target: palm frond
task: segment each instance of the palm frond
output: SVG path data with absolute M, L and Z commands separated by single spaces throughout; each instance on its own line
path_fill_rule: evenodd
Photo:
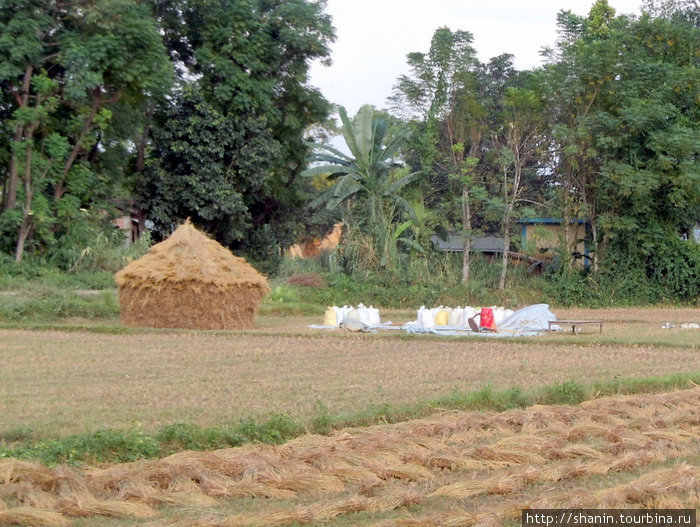
M 346 162 L 354 162 L 353 158 L 349 156 L 341 151 L 329 145 L 322 144 L 318 143 L 306 143 L 312 149 L 314 153 L 311 155 L 311 159 L 313 160 L 324 155 L 316 153 L 317 150 L 325 150 L 334 154 L 337 158 L 341 159 Z
M 386 147 L 382 152 L 382 159 L 385 160 L 392 158 L 398 151 L 406 142 L 411 133 L 409 129 L 404 129 L 395 136 Z
M 408 213 L 409 217 L 416 221 L 417 218 L 415 212 L 411 206 L 409 202 L 402 197 L 398 195 L 392 195 L 392 199 L 399 209 L 403 210 L 404 212 Z
M 408 238 L 402 237 L 397 239 L 397 242 L 400 242 L 416 250 L 421 254 L 425 254 L 425 249 L 414 240 Z
M 335 164 L 330 165 L 324 165 L 312 167 L 308 168 L 301 172 L 300 176 L 307 177 L 312 177 L 320 175 L 329 174 L 347 173 L 353 171 L 351 167 L 347 167 Z
M 408 185 L 417 181 L 422 174 L 422 171 L 417 171 L 403 177 L 400 179 L 392 183 L 390 187 L 388 188 L 388 192 L 392 194 L 396 193 L 402 188 Z
M 354 183 L 349 185 L 345 186 L 330 199 L 326 205 L 326 209 L 333 210 L 348 198 L 360 192 L 364 187 L 358 183 Z
M 339 114 L 343 125 L 341 129 L 342 134 L 345 141 L 356 161 L 362 160 L 362 155 L 357 141 L 355 135 L 353 122 L 348 118 L 346 109 L 342 105 L 339 109 Z
M 354 132 L 359 150 L 361 159 L 368 167 L 371 163 L 371 156 L 373 152 L 374 141 L 373 140 L 373 109 L 371 105 L 366 104 L 359 109 L 354 119 Z

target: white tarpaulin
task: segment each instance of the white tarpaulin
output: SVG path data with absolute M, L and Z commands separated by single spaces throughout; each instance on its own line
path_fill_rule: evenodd
M 402 327 L 409 333 L 429 333 L 441 335 L 476 335 L 493 338 L 519 336 L 533 336 L 549 329 L 548 321 L 556 321 L 556 317 L 549 309 L 549 304 L 536 304 L 520 309 L 501 321 L 497 326 L 497 332 L 484 331 L 478 333 L 469 329 L 447 326 L 440 326 L 429 328 L 424 327 L 416 321 L 407 323 Z
M 549 305 L 545 304 L 535 304 L 521 309 L 517 311 L 498 324 L 498 329 L 506 331 L 545 331 L 549 329 L 548 321 L 556 321 L 556 317 L 549 309 Z

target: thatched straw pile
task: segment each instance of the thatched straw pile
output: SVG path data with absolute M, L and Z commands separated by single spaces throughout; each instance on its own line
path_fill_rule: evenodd
M 264 295 L 268 290 L 267 279 L 241 258 L 235 256 L 228 250 L 196 229 L 188 220 L 166 240 L 153 246 L 146 255 L 128 265 L 116 274 L 121 312 L 121 320 L 124 325 L 167 328 L 214 329 L 245 329 L 254 327 L 254 318 Z

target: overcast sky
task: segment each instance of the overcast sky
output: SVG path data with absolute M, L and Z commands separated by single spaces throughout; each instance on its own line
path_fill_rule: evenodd
M 387 107 L 386 101 L 399 75 L 408 73 L 405 56 L 412 51 L 428 52 L 433 31 L 445 25 L 453 30 L 466 30 L 474 35 L 473 45 L 481 62 L 503 53 L 514 54 L 516 69 L 528 69 L 541 64 L 540 49 L 546 46 L 553 46 L 556 39 L 556 15 L 561 10 L 569 10 L 576 14 L 587 15 L 594 0 L 328 0 L 327 12 L 332 16 L 337 38 L 332 47 L 332 67 L 324 67 L 317 63 L 312 66 L 310 83 L 319 88 L 329 101 L 346 107 L 352 116 L 362 104 L 368 103 L 380 108 Z M 639 14 L 640 0 L 607 0 L 618 14 L 628 13 Z

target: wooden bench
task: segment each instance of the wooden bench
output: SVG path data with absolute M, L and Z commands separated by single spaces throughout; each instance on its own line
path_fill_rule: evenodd
M 552 325 L 571 325 L 572 329 L 572 333 L 575 334 L 577 326 L 586 325 L 599 325 L 599 334 L 602 334 L 602 330 L 603 322 L 602 320 L 553 320 L 548 322 L 548 327 L 549 331 L 552 331 Z

